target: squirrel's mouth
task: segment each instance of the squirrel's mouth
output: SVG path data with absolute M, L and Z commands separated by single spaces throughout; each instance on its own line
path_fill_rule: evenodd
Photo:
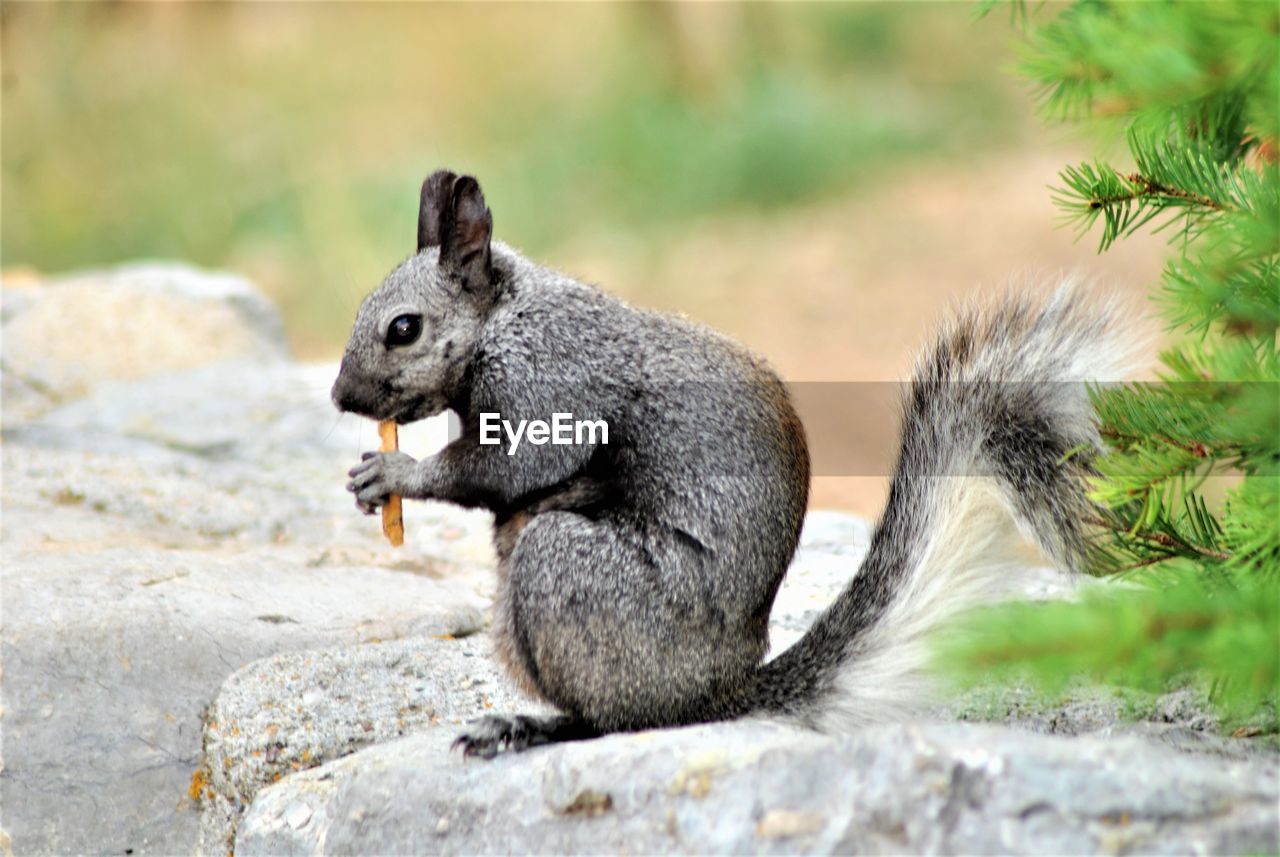
M 443 395 L 431 393 L 406 396 L 407 391 L 392 382 L 377 383 L 344 366 L 335 380 L 331 392 L 331 399 L 338 410 L 381 421 L 393 420 L 399 424 L 407 424 L 434 416 L 446 409 L 447 403 Z
M 446 409 L 446 403 L 441 397 L 420 395 L 411 400 L 407 405 L 396 410 L 391 416 L 398 424 L 403 425 L 432 417 L 437 415 Z

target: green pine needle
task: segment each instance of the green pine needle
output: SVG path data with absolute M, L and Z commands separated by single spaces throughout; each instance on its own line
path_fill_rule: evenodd
M 1043 111 L 1054 119 L 1089 120 L 1106 129 L 1122 126 L 1132 166 L 1121 169 L 1100 161 L 1065 167 L 1051 195 L 1078 236 L 1098 230 L 1100 252 L 1141 229 L 1171 230 L 1170 254 L 1155 297 L 1171 329 L 1185 336 L 1161 356 L 1164 369 L 1159 382 L 1101 387 L 1091 392 L 1106 450 L 1093 461 L 1090 571 L 1123 583 L 1100 581 L 1079 603 L 1017 604 L 985 612 L 945 644 L 943 661 L 974 680 L 994 673 L 1029 677 L 1046 690 L 1060 689 L 1082 674 L 1101 682 L 1158 691 L 1178 682 L 1202 681 L 1214 688 L 1213 700 L 1227 721 L 1260 716 L 1275 727 L 1280 675 L 1280 242 L 1280 4 L 1242 1 L 1207 4 L 1136 3 L 1078 0 L 1044 24 L 1026 24 L 1021 71 L 1040 89 Z

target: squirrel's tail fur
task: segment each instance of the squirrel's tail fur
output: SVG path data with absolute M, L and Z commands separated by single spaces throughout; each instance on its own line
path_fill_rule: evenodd
M 1080 567 L 1084 552 L 1083 522 L 1088 510 L 1081 477 L 1099 440 L 1085 382 L 1115 380 L 1128 350 L 1117 336 L 1114 308 L 1090 299 L 1083 290 L 1065 284 L 1045 299 L 1016 293 L 992 305 L 968 308 L 944 325 L 935 342 L 919 358 L 903 403 L 902 439 L 887 504 L 859 573 L 801 640 L 759 670 L 746 704 L 757 714 L 795 717 L 816 728 L 832 730 L 899 718 L 929 700 L 927 635 L 964 609 L 996 601 L 1019 585 L 1018 530 L 1035 542 L 1056 565 L 1070 572 Z

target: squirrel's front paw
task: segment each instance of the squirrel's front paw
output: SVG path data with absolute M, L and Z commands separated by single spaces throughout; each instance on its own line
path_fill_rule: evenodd
M 363 454 L 361 462 L 348 472 L 352 480 L 345 488 L 356 496 L 356 506 L 367 514 L 372 514 L 385 503 L 390 494 L 414 496 L 413 479 L 417 462 L 408 455 L 398 452 L 367 452 Z

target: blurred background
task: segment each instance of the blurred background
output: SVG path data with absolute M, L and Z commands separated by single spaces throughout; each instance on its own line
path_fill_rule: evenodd
M 1096 155 L 1092 143 L 1044 125 L 1024 84 L 1011 73 L 1018 31 L 1001 11 L 977 21 L 973 3 L 694 4 L 110 3 L 85 4 L 6 3 L 0 6 L 1 134 L 0 260 L 9 275 L 52 273 L 143 258 L 174 258 L 246 274 L 282 308 L 293 351 L 306 360 L 338 356 L 359 299 L 414 248 L 418 184 L 436 166 L 479 176 L 502 241 L 639 305 L 682 312 L 748 343 L 792 382 L 891 381 L 903 377 L 932 320 L 957 298 L 1018 279 L 1074 270 L 1143 301 L 1164 255 L 1160 239 L 1134 238 L 1097 257 L 1094 242 L 1058 228 L 1048 189 L 1062 165 Z M 892 386 L 837 405 L 825 384 L 797 387 L 808 431 L 852 437 L 864 461 L 887 462 L 896 430 Z M 874 516 L 883 500 L 886 466 L 836 466 L 819 463 L 813 503 Z

